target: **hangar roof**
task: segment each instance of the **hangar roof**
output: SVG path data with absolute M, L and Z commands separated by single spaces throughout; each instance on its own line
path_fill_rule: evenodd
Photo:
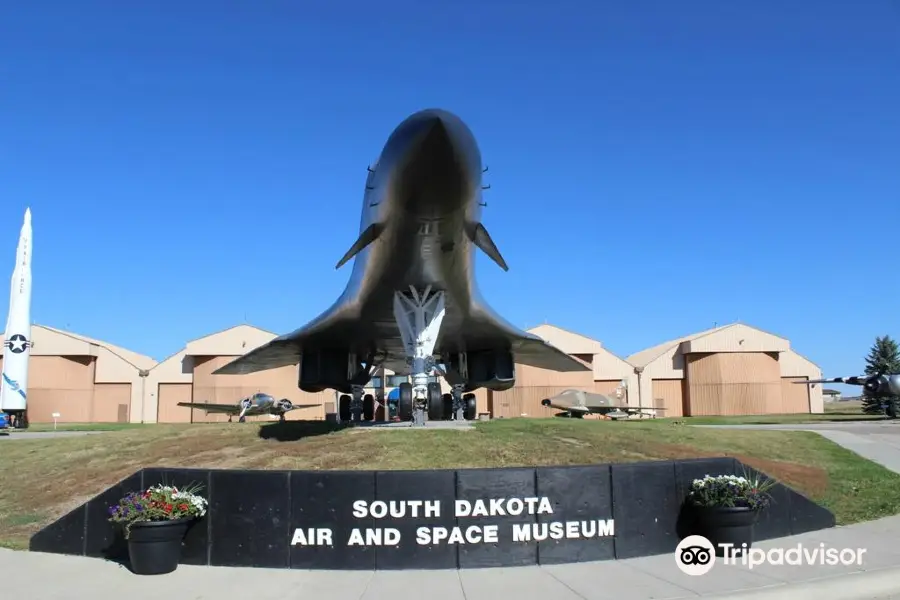
M 580 334 L 572 332 L 551 324 L 544 324 L 527 330 L 528 332 L 540 337 L 559 349 L 568 354 L 597 354 L 603 352 L 602 344 L 598 341 Z
M 153 358 L 125 349 L 115 345 L 79 334 L 44 325 L 34 324 L 31 329 L 40 329 L 54 334 L 59 335 L 85 343 L 101 347 L 118 356 L 138 369 L 147 370 L 155 366 L 156 362 Z M 0 340 L 4 335 L 0 334 Z
M 636 367 L 645 367 L 656 359 L 665 354 L 674 347 L 687 342 L 691 343 L 728 330 L 743 330 L 758 335 L 763 343 L 771 346 L 772 351 L 786 351 L 790 348 L 788 340 L 754 327 L 738 322 L 702 331 L 662 343 L 629 356 L 626 360 Z M 699 348 L 693 349 L 688 347 L 688 351 L 698 352 L 709 351 Z
M 63 335 L 65 335 L 104 347 L 139 368 L 145 370 L 152 368 L 158 362 L 152 358 L 132 351 L 115 345 L 79 334 L 44 325 L 36 325 Z
M 262 329 L 248 324 L 240 324 L 206 336 L 189 341 L 185 347 L 185 354 L 191 356 L 240 356 L 276 338 L 277 334 Z

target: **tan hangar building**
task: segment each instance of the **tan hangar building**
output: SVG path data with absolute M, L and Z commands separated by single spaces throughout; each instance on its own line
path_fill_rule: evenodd
M 665 342 L 627 357 L 638 375 L 637 394 L 631 394 L 631 402 L 665 409 L 662 416 L 741 415 L 804 413 L 824 413 L 824 407 L 821 385 L 802 385 L 795 383 L 823 377 L 819 367 L 793 350 L 788 340 L 745 324 L 734 323 Z
M 29 420 L 33 423 L 53 422 L 55 413 L 59 422 L 140 422 L 140 415 L 135 413 L 135 407 L 140 407 L 144 390 L 142 375 L 157 362 L 151 358 L 114 345 L 81 335 L 42 325 L 34 325 L 31 329 L 32 347 L 30 351 L 27 408 Z
M 820 386 L 797 385 L 791 382 L 822 377 L 818 367 L 792 350 L 787 340 L 743 324 L 728 325 L 667 342 L 623 359 L 604 348 L 599 341 L 547 324 L 529 330 L 592 368 L 584 372 L 560 373 L 517 364 L 517 386 L 504 392 L 476 391 L 478 411 L 496 418 L 551 417 L 556 411 L 541 406 L 540 401 L 571 387 L 606 394 L 629 406 L 662 409 L 657 416 L 668 417 L 726 414 L 756 414 L 824 411 Z M 33 346 L 29 377 L 29 417 L 32 422 L 52 422 L 55 412 L 61 422 L 124 422 L 165 423 L 220 422 L 228 417 L 179 406 L 179 402 L 206 402 L 230 404 L 259 391 L 300 404 L 316 404 L 312 407 L 289 412 L 287 419 L 322 419 L 336 408 L 334 391 L 309 394 L 298 390 L 296 365 L 242 376 L 211 374 L 219 367 L 278 336 L 250 325 L 240 325 L 188 342 L 184 348 L 159 363 L 150 358 L 98 340 L 36 324 L 32 329 Z M 379 373 L 387 394 L 400 380 L 388 373 Z

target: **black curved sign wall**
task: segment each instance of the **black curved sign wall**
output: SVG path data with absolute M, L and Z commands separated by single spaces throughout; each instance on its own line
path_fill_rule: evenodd
M 317 569 L 445 569 L 552 564 L 638 557 L 673 552 L 683 535 L 683 501 L 692 480 L 707 474 L 735 474 L 750 469 L 729 458 L 587 466 L 419 471 L 239 471 L 148 468 L 136 473 L 32 536 L 30 550 L 120 559 L 125 552 L 124 541 L 107 519 L 107 508 L 125 494 L 159 483 L 180 485 L 201 482 L 211 505 L 208 515 L 188 531 L 181 563 L 198 565 Z M 833 514 L 790 489 L 778 484 L 773 491 L 775 498 L 756 526 L 756 540 L 780 537 L 834 526 Z

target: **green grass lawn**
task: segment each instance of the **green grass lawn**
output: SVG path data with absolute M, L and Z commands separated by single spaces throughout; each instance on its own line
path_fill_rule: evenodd
M 51 423 L 40 423 L 36 424 L 30 424 L 27 431 L 32 432 L 65 431 L 116 431 L 154 426 L 156 424 L 124 423 L 60 423 L 55 426 Z
M 0 470 L 0 545 L 22 549 L 35 531 L 140 468 L 152 466 L 258 469 L 409 469 L 561 465 L 658 460 L 732 455 L 816 500 L 834 512 L 839 523 L 844 524 L 900 513 L 900 476 L 813 433 L 694 428 L 662 420 L 620 422 L 555 419 L 506 419 L 475 424 L 475 431 L 441 430 L 374 430 L 367 428 L 338 428 L 323 422 L 163 425 L 132 427 L 90 436 L 0 441 L 2 461 L 17 468 Z M 262 429 L 268 433 L 288 442 L 260 435 Z
M 120 431 L 124 429 L 139 429 L 143 427 L 150 427 L 155 425 L 155 423 L 58 423 L 54 429 L 53 423 L 31 423 L 26 431 Z
M 884 420 L 888 417 L 882 414 L 873 415 L 863 414 L 861 402 L 840 402 L 825 404 L 825 413 L 817 414 L 751 415 L 729 416 L 712 416 L 680 417 L 660 419 L 666 421 L 681 421 L 691 425 L 767 424 L 798 424 L 832 422 L 865 421 L 875 421 Z

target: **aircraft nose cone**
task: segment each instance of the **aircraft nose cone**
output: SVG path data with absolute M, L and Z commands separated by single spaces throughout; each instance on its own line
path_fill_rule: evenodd
M 425 217 L 440 217 L 460 208 L 463 204 L 468 179 L 465 152 L 452 133 L 451 125 L 438 115 L 426 117 L 416 123 L 410 134 L 400 178 L 400 185 L 404 209 Z
M 410 137 L 410 144 L 407 152 L 412 160 L 429 158 L 433 162 L 438 159 L 452 159 L 454 151 L 452 139 L 445 121 L 440 116 L 432 116 L 417 123 Z

